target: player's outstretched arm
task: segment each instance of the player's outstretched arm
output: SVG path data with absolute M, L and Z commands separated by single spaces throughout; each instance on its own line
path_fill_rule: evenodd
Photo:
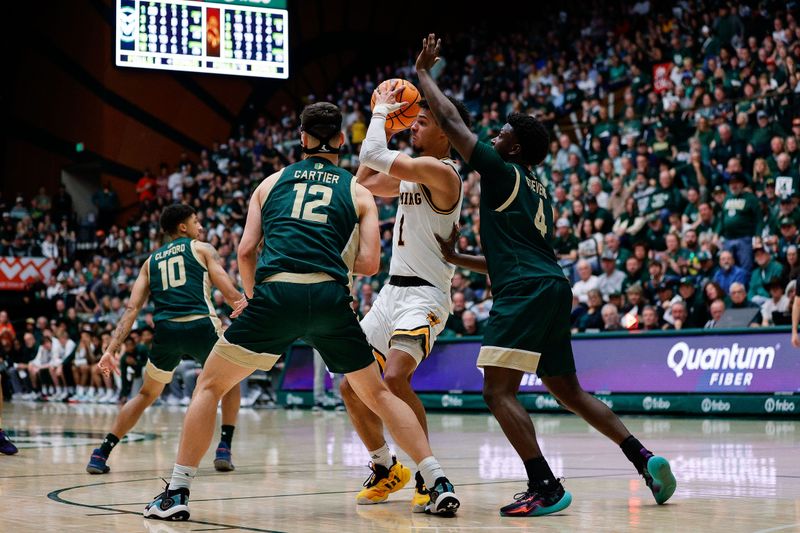
M 103 355 L 98 363 L 99 368 L 107 375 L 112 371 L 119 374 L 118 361 L 115 355 L 119 350 L 122 343 L 129 335 L 135 320 L 144 304 L 149 296 L 149 258 L 141 268 L 133 287 L 124 312 L 113 333 L 110 342 Z
M 362 185 L 356 184 L 357 204 L 359 215 L 359 243 L 358 254 L 352 267 L 355 273 L 367 276 L 371 276 L 378 272 L 380 265 L 380 254 L 379 223 L 377 209 L 372 194 Z
M 258 246 L 263 237 L 263 231 L 261 225 L 261 197 L 260 193 L 263 182 L 254 192 L 250 200 L 247 215 L 245 226 L 238 248 L 237 257 L 243 290 L 248 298 L 252 298 L 255 285 L 255 276 Z
M 370 191 L 373 195 L 387 198 L 399 196 L 400 181 L 384 173 L 379 172 L 374 170 L 362 162 L 359 167 L 356 173 L 356 178 L 358 182 Z
M 456 251 L 456 244 L 460 235 L 458 226 L 454 224 L 452 231 L 448 238 L 446 239 L 439 235 L 434 235 L 438 242 L 444 258 L 453 265 L 484 274 L 488 274 L 488 269 L 485 256 L 462 254 Z
M 466 161 L 470 161 L 472 153 L 477 142 L 477 138 L 464 123 L 455 107 L 440 90 L 430 73 L 430 69 L 438 59 L 441 41 L 436 39 L 435 34 L 431 34 L 423 40 L 423 48 L 416 61 L 416 69 L 419 77 L 420 87 L 437 122 L 447 136 L 453 147 L 462 157 Z
M 217 288 L 221 291 L 226 302 L 233 310 L 231 314 L 231 318 L 237 317 L 247 305 L 247 298 L 237 290 L 230 278 L 223 268 L 221 262 L 221 258 L 215 248 L 210 243 L 199 243 L 197 249 L 204 258 L 211 282 Z

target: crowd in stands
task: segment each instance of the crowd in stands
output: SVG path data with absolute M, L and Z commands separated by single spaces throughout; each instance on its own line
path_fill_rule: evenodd
M 478 27 L 446 37 L 438 83 L 472 110 L 476 135 L 486 142 L 497 133 L 509 111 L 536 114 L 552 131 L 549 154 L 535 172 L 547 187 L 555 212 L 554 251 L 574 289 L 573 324 L 575 332 L 651 330 L 714 327 L 728 309 L 752 308 L 754 327 L 786 323 L 800 265 L 798 246 L 800 167 L 800 73 L 800 29 L 793 4 L 774 2 L 597 2 L 588 10 L 564 13 L 551 6 L 535 21 L 515 21 L 505 33 Z M 119 199 L 108 184 L 92 198 L 98 213 L 77 218 L 69 194 L 63 186 L 53 195 L 43 189 L 33 198 L 0 199 L 0 256 L 45 256 L 59 264 L 50 281 L 34 283 L 26 293 L 27 315 L 0 314 L 0 357 L 16 394 L 111 401 L 127 398 L 152 340 L 152 315 L 146 308 L 125 347 L 122 383 L 101 375 L 96 366 L 144 259 L 163 242 L 157 221 L 162 207 L 179 200 L 195 207 L 205 229 L 205 239 L 217 248 L 231 279 L 239 280 L 236 252 L 251 191 L 264 177 L 301 158 L 297 129 L 299 109 L 284 108 L 277 117 L 264 116 L 194 157 L 184 153 L 176 163 L 145 172 L 136 186 L 139 201 L 135 215 L 118 225 Z M 404 60 L 338 84 L 330 94 L 304 97 L 304 103 L 320 100 L 336 101 L 343 110 L 346 140 L 340 164 L 354 172 L 369 120 L 369 99 L 376 85 L 390 76 L 414 80 L 412 53 Z M 489 278 L 459 270 L 453 279 L 452 312 L 442 337 L 480 335 L 493 303 Z M 383 255 L 380 274 L 357 278 L 353 284 L 354 310 L 365 315 L 388 278 L 396 200 L 378 197 Z M 458 250 L 463 253 L 480 253 L 480 176 L 461 161 L 464 196 Z M 198 368 L 187 361 L 169 401 L 185 399 Z M 406 132 L 390 140 L 393 148 L 412 153 Z M 218 313 L 224 318 L 228 311 L 220 294 L 214 295 Z

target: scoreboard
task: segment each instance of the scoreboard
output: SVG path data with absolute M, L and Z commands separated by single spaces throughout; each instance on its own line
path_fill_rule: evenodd
M 288 51 L 288 13 L 285 0 L 116 0 L 116 33 L 115 60 L 116 66 L 287 79 L 289 74 Z

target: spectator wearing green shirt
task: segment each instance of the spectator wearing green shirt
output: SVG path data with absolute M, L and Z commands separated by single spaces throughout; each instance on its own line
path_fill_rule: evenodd
M 769 152 L 770 142 L 773 137 L 777 136 L 784 137 L 785 133 L 778 123 L 771 121 L 768 113 L 763 110 L 759 110 L 756 115 L 757 117 L 757 126 L 754 130 L 747 148 L 748 155 L 753 156 L 766 157 Z
M 637 110 L 642 110 L 647 102 L 647 95 L 651 92 L 652 86 L 650 75 L 645 72 L 635 63 L 631 67 L 631 90 L 634 96 Z
M 756 266 L 751 275 L 749 285 L 748 298 L 759 306 L 766 302 L 770 297 L 767 287 L 768 283 L 773 279 L 781 279 L 783 275 L 783 266 L 778 262 L 772 259 L 770 252 L 765 248 L 760 241 L 753 248 L 754 258 Z
M 731 252 L 734 256 L 738 265 L 746 271 L 749 276 L 753 266 L 752 247 L 752 236 L 761 234 L 762 224 L 761 210 L 757 198 L 751 193 L 743 190 L 747 182 L 743 174 L 738 172 L 731 175 L 729 185 L 729 191 L 723 202 L 719 233 L 724 240 L 723 249 Z
M 777 164 L 777 159 L 780 154 L 784 152 L 784 141 L 783 137 L 775 136 L 770 141 L 770 154 L 765 160 L 770 170 L 774 173 L 776 172 L 778 163 Z
M 657 122 L 655 125 L 655 134 L 648 144 L 648 152 L 659 161 L 673 161 L 677 155 L 677 149 L 675 145 L 668 135 L 665 127 L 662 122 Z
M 574 265 L 578 257 L 578 239 L 573 233 L 571 224 L 566 218 L 559 218 L 556 223 L 556 237 L 553 244 L 554 250 L 559 264 L 571 283 L 574 282 Z
M 787 152 L 781 152 L 776 158 L 776 167 L 774 173 L 776 181 L 776 192 L 780 197 L 791 196 L 796 196 L 800 190 L 800 185 L 797 183 L 800 178 L 797 168 L 792 166 L 791 162 L 791 158 Z
M 600 138 L 604 146 L 608 146 L 611 137 L 618 133 L 617 128 L 613 121 L 609 118 L 608 109 L 606 106 L 601 106 L 598 111 L 597 120 L 592 132 L 594 137 Z
M 681 213 L 682 211 L 684 202 L 679 190 L 675 187 L 673 177 L 669 170 L 662 170 L 659 174 L 659 181 L 658 185 L 650 198 L 650 210 L 659 213 L 665 210 L 670 213 Z
M 711 163 L 721 172 L 726 166 L 730 159 L 743 156 L 745 151 L 742 145 L 738 140 L 734 138 L 730 125 L 723 123 L 717 129 L 717 137 L 713 142 L 711 148 Z

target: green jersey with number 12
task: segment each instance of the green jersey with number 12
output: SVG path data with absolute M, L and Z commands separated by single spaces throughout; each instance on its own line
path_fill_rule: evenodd
M 262 203 L 262 227 L 264 238 L 264 246 L 260 256 L 256 276 L 257 284 L 272 275 L 280 273 L 324 273 L 345 285 L 349 285 L 353 263 L 357 255 L 359 218 L 356 197 L 356 179 L 351 173 L 322 157 L 310 157 L 284 169 Z

